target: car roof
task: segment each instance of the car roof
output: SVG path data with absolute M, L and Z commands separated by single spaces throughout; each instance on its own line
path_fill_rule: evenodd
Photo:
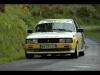
M 39 20 L 38 24 L 49 23 L 59 22 L 64 23 L 72 23 L 73 25 L 74 21 L 73 23 L 73 19 L 44 19 L 40 21 Z

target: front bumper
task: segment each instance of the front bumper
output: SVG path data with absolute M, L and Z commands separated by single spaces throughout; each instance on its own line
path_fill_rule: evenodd
M 73 51 L 61 51 L 57 52 L 59 51 L 53 52 L 54 51 L 50 52 L 45 52 L 47 51 L 43 52 L 33 52 L 27 51 L 27 54 L 70 54 L 75 53 L 74 49 Z
M 25 45 L 25 49 L 27 54 L 63 54 L 61 53 L 66 54 L 64 53 L 68 54 L 75 53 L 75 46 L 76 48 L 75 44 L 71 43 L 70 44 L 66 43 L 50 43 L 56 45 L 56 47 L 54 48 L 45 49 L 41 49 L 41 44 L 27 44 Z M 47 45 L 47 44 L 51 44 L 49 43 L 41 43 Z

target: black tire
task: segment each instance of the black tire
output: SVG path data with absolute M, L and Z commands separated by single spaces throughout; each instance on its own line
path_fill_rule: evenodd
M 79 54 L 78 49 L 78 47 L 75 48 L 75 54 L 74 52 L 71 56 L 74 58 L 78 58 Z
M 32 59 L 34 56 L 34 54 L 25 54 L 26 58 L 28 59 Z
M 83 51 L 79 53 L 80 56 L 84 56 L 85 55 L 84 51 Z

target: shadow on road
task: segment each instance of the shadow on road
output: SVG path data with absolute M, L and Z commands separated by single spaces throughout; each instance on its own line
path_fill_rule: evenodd
M 36 59 L 74 59 L 70 56 L 48 56 L 46 57 L 42 57 Z
M 37 57 L 31 58 L 34 59 L 76 59 L 78 58 L 73 58 L 73 57 L 69 55 L 67 56 L 49 56 L 41 57 L 43 56 Z M 80 58 L 82 56 L 77 57 Z

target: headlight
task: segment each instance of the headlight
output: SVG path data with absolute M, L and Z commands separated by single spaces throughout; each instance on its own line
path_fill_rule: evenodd
M 62 43 L 72 43 L 73 41 L 73 39 L 71 38 L 68 38 L 64 39 L 59 39 L 59 42 Z
M 37 40 L 35 39 L 27 39 L 26 42 L 28 44 L 32 44 L 37 43 Z

